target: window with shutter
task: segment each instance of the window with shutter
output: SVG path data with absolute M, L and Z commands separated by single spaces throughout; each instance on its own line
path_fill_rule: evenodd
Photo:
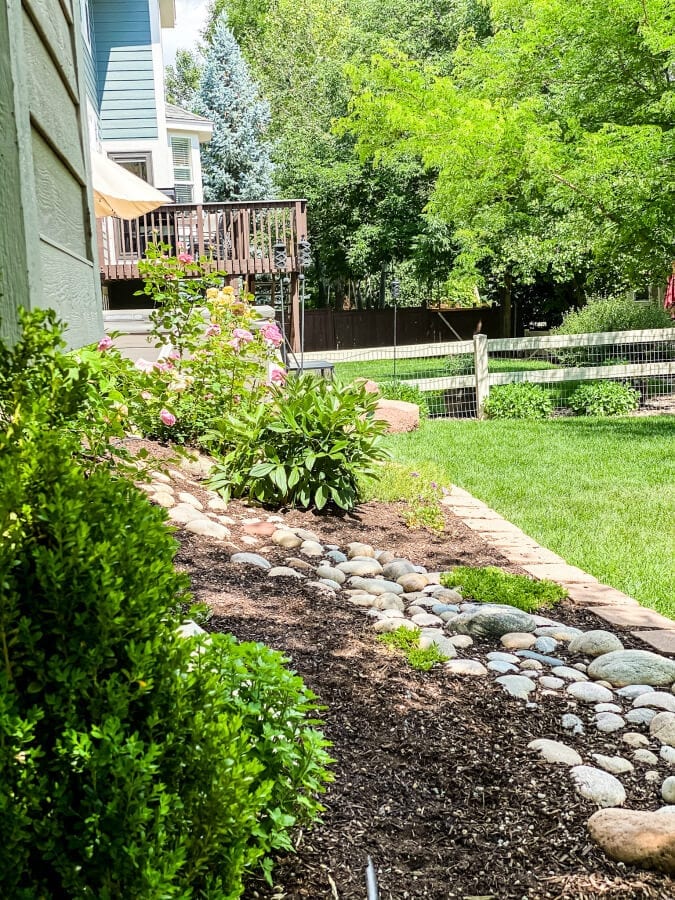
M 191 141 L 189 138 L 177 137 L 172 137 L 171 142 L 174 173 L 175 182 L 192 183 L 191 150 Z

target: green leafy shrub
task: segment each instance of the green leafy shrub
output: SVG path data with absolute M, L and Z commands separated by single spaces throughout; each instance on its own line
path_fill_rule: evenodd
M 427 418 L 429 414 L 429 407 L 424 392 L 415 386 L 402 381 L 383 381 L 378 383 L 380 394 L 383 398 L 408 402 L 418 405 L 421 419 Z
M 627 296 L 609 297 L 610 298 L 591 297 L 586 305 L 579 309 L 569 311 L 564 317 L 562 323 L 552 331 L 557 334 L 575 334 L 640 330 L 672 327 L 672 321 L 660 304 L 650 303 L 639 303 Z
M 640 395 L 639 391 L 625 384 L 615 381 L 595 381 L 580 385 L 569 398 L 569 405 L 578 415 L 595 416 L 623 416 L 639 407 Z
M 464 597 L 480 602 L 507 604 L 528 612 L 533 612 L 542 607 L 554 605 L 566 596 L 564 589 L 556 583 L 546 580 L 536 581 L 526 576 L 506 573 L 495 567 L 467 567 L 461 566 L 441 575 L 441 582 L 445 587 L 460 588 Z
M 375 463 L 388 457 L 379 440 L 386 425 L 372 418 L 378 399 L 356 383 L 344 385 L 307 375 L 290 379 L 283 387 L 274 389 L 271 401 L 245 415 L 231 414 L 222 419 L 210 437 L 211 444 L 222 456 L 210 481 L 210 486 L 227 498 L 245 496 L 263 503 L 277 506 L 287 504 L 321 509 L 330 502 L 344 509 L 353 509 L 360 497 L 359 476 L 376 475 Z
M 473 354 L 458 354 L 447 356 L 444 361 L 444 369 L 448 377 L 456 377 L 473 374 L 475 362 Z
M 237 900 L 245 873 L 259 866 L 269 874 L 271 851 L 290 847 L 290 827 L 313 819 L 320 809 L 315 797 L 327 777 L 325 743 L 314 727 L 315 698 L 283 664 L 283 658 L 259 645 L 237 645 L 231 637 L 216 635 L 198 641 L 177 636 L 177 609 L 189 600 L 187 579 L 172 566 L 177 544 L 165 526 L 165 515 L 129 482 L 79 454 L 80 438 L 74 426 L 88 403 L 77 373 L 64 380 L 60 355 L 45 351 L 28 357 L 24 389 L 12 377 L 0 393 L 0 726 L 0 895 L 13 898 L 64 897 L 118 900 L 128 897 L 207 897 L 213 900 Z
M 549 417 L 553 410 L 553 402 L 548 392 L 541 386 L 527 382 L 517 382 L 492 388 L 489 396 L 484 405 L 484 410 L 486 417 L 494 419 L 544 419 Z
M 399 628 L 394 631 L 378 635 L 377 640 L 391 648 L 403 652 L 409 665 L 419 671 L 428 671 L 437 663 L 447 661 L 447 657 L 441 653 L 437 646 L 433 644 L 429 647 L 424 649 L 419 646 L 420 630 L 416 629 Z
M 555 334 L 576 334 L 657 329 L 672 327 L 672 320 L 660 304 L 635 302 L 628 296 L 605 298 L 591 298 L 585 307 L 567 313 L 560 326 L 553 330 Z M 622 344 L 617 346 L 607 345 L 584 347 L 575 347 L 559 350 L 557 354 L 562 364 L 568 366 L 611 365 L 626 364 L 640 361 L 644 352 L 644 344 Z M 655 362 L 662 352 L 664 360 L 672 357 L 672 347 L 664 344 L 662 350 L 652 349 L 651 357 Z

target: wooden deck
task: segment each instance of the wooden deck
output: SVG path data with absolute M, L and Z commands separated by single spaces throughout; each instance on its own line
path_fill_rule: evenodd
M 100 270 L 103 281 L 139 279 L 138 261 L 143 258 L 148 242 L 159 241 L 168 244 L 176 254 L 185 251 L 202 260 L 210 260 L 215 271 L 220 271 L 230 276 L 252 278 L 257 274 L 281 274 L 274 262 L 274 245 L 280 241 L 286 246 L 287 264 L 282 273 L 299 273 L 298 242 L 307 236 L 306 200 L 280 200 L 239 203 L 217 203 L 165 206 L 136 220 L 126 221 L 111 218 L 98 220 L 97 224 Z

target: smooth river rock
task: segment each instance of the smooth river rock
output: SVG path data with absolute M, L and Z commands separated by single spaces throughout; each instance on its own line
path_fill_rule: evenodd
M 583 798 L 592 802 L 603 808 L 620 806 L 626 801 L 626 793 L 624 787 L 616 777 L 605 771 L 594 767 L 582 765 L 574 767 L 570 771 L 576 790 Z
M 462 613 L 448 623 L 448 628 L 453 631 L 476 636 L 498 637 L 511 632 L 533 632 L 536 626 L 532 616 L 514 608 L 508 607 L 486 607 L 470 612 Z
M 374 559 L 360 559 L 356 560 L 352 559 L 347 562 L 337 564 L 337 568 L 346 575 L 359 576 L 379 575 L 382 574 L 382 567 L 378 561 Z
M 561 742 L 547 739 L 538 739 L 528 743 L 528 749 L 534 750 L 545 760 L 550 763 L 572 766 L 577 766 L 582 764 L 582 758 L 577 751 Z
M 633 706 L 635 709 L 644 707 L 671 712 L 675 712 L 675 695 L 661 691 L 655 691 L 650 693 L 642 694 L 633 700 Z
M 657 713 L 650 723 L 650 735 L 661 743 L 675 748 L 675 713 L 667 712 Z
M 536 689 L 536 682 L 525 676 L 508 674 L 495 679 L 509 695 L 521 699 L 527 699 L 530 693 Z
M 592 703 L 607 702 L 611 701 L 613 696 L 611 691 L 604 687 L 590 682 L 574 682 L 566 687 L 566 693 L 577 700 L 586 703 Z
M 259 554 L 242 552 L 233 554 L 230 559 L 232 563 L 252 566 L 266 570 L 270 570 L 272 566 L 270 562 Z
M 457 658 L 449 661 L 444 666 L 445 670 L 451 674 L 467 676 L 483 676 L 487 675 L 487 669 L 480 661 L 472 659 L 461 659 Z
M 588 667 L 588 675 L 595 680 L 605 680 L 618 687 L 635 684 L 643 684 L 655 686 L 671 685 L 675 680 L 675 660 L 666 658 L 650 651 L 640 650 L 620 650 L 607 653 L 595 659 Z
M 610 652 L 623 650 L 623 645 L 619 638 L 611 632 L 599 629 L 589 631 L 573 637 L 568 646 L 570 652 L 576 654 L 593 657 L 597 657 Z

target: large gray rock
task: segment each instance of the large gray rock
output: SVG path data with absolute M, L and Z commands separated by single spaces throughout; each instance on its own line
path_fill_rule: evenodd
M 506 606 L 486 606 L 475 611 L 462 613 L 448 623 L 448 629 L 455 632 L 477 636 L 498 637 L 511 632 L 517 632 L 526 633 L 533 632 L 536 626 L 532 616 L 515 608 Z
M 658 686 L 672 684 L 675 680 L 675 660 L 669 659 L 649 651 L 641 650 L 619 650 L 601 655 L 588 666 L 588 675 L 595 680 L 605 680 L 618 687 L 635 684 L 642 684 Z
M 605 771 L 594 767 L 582 765 L 574 767 L 570 771 L 577 793 L 584 798 L 603 808 L 620 806 L 626 801 L 626 792 L 621 783 L 616 777 Z
M 597 657 L 611 652 L 623 650 L 623 644 L 616 635 L 608 631 L 602 630 L 592 630 L 573 637 L 568 646 L 571 653 L 578 654 L 586 656 Z
M 591 837 L 609 857 L 624 863 L 647 869 L 654 869 L 671 875 L 675 874 L 675 812 L 645 812 L 633 810 L 603 809 L 593 814 L 588 821 L 588 827 Z

